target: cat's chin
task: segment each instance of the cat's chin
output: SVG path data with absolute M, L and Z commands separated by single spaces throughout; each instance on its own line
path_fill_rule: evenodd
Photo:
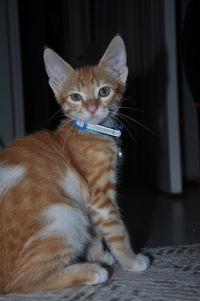
M 95 120 L 91 120 L 86 123 L 88 123 L 98 125 L 98 124 L 102 124 L 103 120 L 99 120 L 97 119 Z
M 79 118 L 81 119 L 77 119 L 77 120 L 88 123 L 93 124 L 102 124 L 105 119 L 103 118 L 97 117 L 95 116 L 90 118 L 84 119 Z

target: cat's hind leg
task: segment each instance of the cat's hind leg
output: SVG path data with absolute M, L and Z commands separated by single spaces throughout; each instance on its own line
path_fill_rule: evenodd
M 115 262 L 115 259 L 109 251 L 109 250 L 104 248 L 102 237 L 101 235 L 96 233 L 96 234 L 92 240 L 87 250 L 87 252 L 86 257 L 89 262 L 99 262 L 104 264 L 111 265 Z
M 108 275 L 107 270 L 96 264 L 89 263 L 85 264 L 72 264 L 77 258 L 84 253 L 92 238 L 89 232 L 91 224 L 88 218 L 81 209 L 67 205 L 58 203 L 48 207 L 39 217 L 43 220 L 44 226 L 26 241 L 14 264 L 12 271 L 6 284 L 4 289 L 5 293 L 12 292 L 28 292 L 42 290 L 56 289 L 68 287 L 81 284 L 93 284 L 102 282 L 108 279 Z
M 31 281 L 27 282 L 27 273 L 20 285 L 17 282 L 13 284 L 11 283 L 5 288 L 5 293 L 15 292 L 20 293 L 26 293 L 38 291 L 54 290 L 67 288 L 76 286 L 81 285 L 91 285 L 100 283 L 105 282 L 108 278 L 108 273 L 107 269 L 103 268 L 99 264 L 91 263 L 76 263 L 78 264 L 73 264 L 64 268 L 60 272 L 54 273 L 48 277 L 42 280 L 35 282 Z

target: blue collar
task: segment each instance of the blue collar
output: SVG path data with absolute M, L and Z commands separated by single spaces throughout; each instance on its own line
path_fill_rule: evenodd
M 86 130 L 91 131 L 96 133 L 100 133 L 106 135 L 115 137 L 119 138 L 121 135 L 121 131 L 120 131 L 123 127 L 122 125 L 118 125 L 114 128 L 104 126 L 100 125 L 92 124 L 76 120 L 72 120 L 72 124 L 77 128 L 81 130 Z

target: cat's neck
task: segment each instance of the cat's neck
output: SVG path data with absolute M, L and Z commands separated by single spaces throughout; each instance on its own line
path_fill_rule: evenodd
M 117 124 L 117 123 L 114 119 L 108 118 L 110 119 L 106 119 L 101 123 L 99 124 L 107 127 L 111 127 L 115 128 Z
M 75 124 L 77 122 L 78 125 L 78 121 L 72 122 L 72 121 L 68 119 L 63 119 L 56 131 L 56 135 L 60 137 L 58 138 L 62 141 L 65 139 L 69 140 L 69 138 L 74 136 L 75 134 L 77 138 L 79 137 L 78 136 L 78 135 L 83 136 L 83 135 L 86 136 L 95 135 L 97 139 L 102 137 L 107 137 L 112 139 L 112 136 L 113 136 L 117 137 L 117 136 L 118 135 L 105 135 L 99 131 L 81 130 L 81 127 L 75 125 Z M 105 127 L 116 129 L 117 123 L 111 119 L 109 120 L 107 120 L 98 125 Z M 78 142 L 78 138 L 75 140 Z M 119 136 L 118 136 L 119 137 L 121 134 L 120 132 Z
M 89 131 L 94 132 L 100 134 L 107 135 L 113 137 L 119 137 L 121 136 L 121 132 L 120 130 L 121 126 L 120 125 L 114 126 L 116 127 L 105 126 L 98 124 L 88 123 L 76 120 L 72 120 L 72 125 L 80 130 L 85 131 Z

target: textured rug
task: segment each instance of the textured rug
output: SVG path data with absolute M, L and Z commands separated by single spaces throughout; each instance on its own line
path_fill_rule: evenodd
M 117 263 L 113 267 L 114 271 L 112 276 L 108 282 L 94 286 L 83 286 L 74 288 L 48 292 L 43 292 L 19 295 L 12 294 L 4 296 L 0 295 L 0 301 L 7 301 L 11 300 L 20 301 L 37 301 L 41 300 L 52 301 L 62 300 L 71 301 L 77 301 L 75 300 L 86 301 L 92 300 L 99 301 L 188 301 L 200 301 L 200 244 L 193 245 L 170 247 L 154 248 L 144 249 L 143 253 L 149 254 L 152 259 L 152 264 L 148 271 L 141 273 L 124 272 Z

